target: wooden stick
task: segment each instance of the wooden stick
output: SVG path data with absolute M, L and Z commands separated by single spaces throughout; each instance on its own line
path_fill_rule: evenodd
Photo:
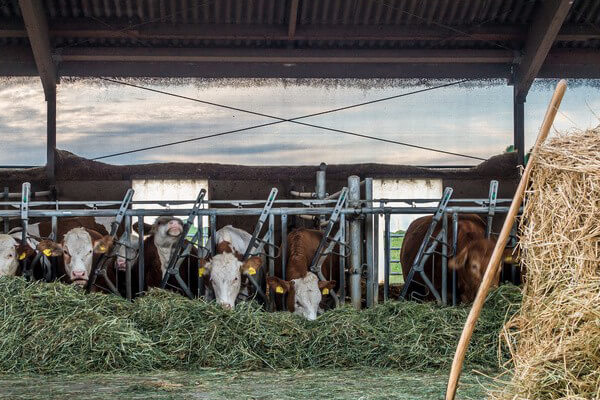
M 558 84 L 547 110 L 543 123 L 525 169 L 515 193 L 514 197 L 488 265 L 475 299 L 462 332 L 453 361 L 446 393 L 446 400 L 454 400 L 463 362 L 475 325 L 480 314 L 493 279 L 496 273 L 514 221 L 522 202 L 525 190 L 528 184 L 532 168 L 537 156 L 538 150 L 547 137 L 566 89 L 566 80 L 561 80 Z

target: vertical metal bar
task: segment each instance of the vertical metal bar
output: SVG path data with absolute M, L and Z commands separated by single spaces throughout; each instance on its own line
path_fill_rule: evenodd
M 317 196 L 317 199 L 324 199 L 326 196 L 326 173 L 323 167 L 322 169 L 316 172 L 316 181 L 315 192 Z M 319 223 L 323 223 L 326 219 L 324 215 L 319 215 Z
M 3 217 L 3 221 L 4 231 L 5 234 L 9 234 L 8 233 L 10 229 L 9 220 L 7 217 Z M 6 201 L 9 201 L 9 189 L 8 187 L 4 187 L 3 195 L 3 199 Z M 9 209 L 9 207 L 5 205 L 4 209 Z
M 374 304 L 378 304 L 379 288 L 379 224 L 380 214 L 374 214 L 373 217 L 373 272 L 374 294 L 373 298 Z M 382 206 L 380 202 L 380 207 Z
M 132 264 L 129 260 L 128 253 L 128 248 L 125 248 L 126 262 L 126 274 L 125 278 L 126 290 L 126 296 L 127 300 L 131 300 L 133 298 L 132 291 Z M 131 216 L 126 215 L 124 219 L 124 242 L 129 245 L 131 242 L 131 238 L 130 234 L 131 230 Z M 118 271 L 114 265 L 113 266 L 115 272 L 115 276 L 117 280 L 117 289 L 118 287 Z
M 55 161 L 56 139 L 56 89 L 46 94 L 47 110 L 47 155 L 46 172 L 51 185 L 55 183 Z
M 384 301 L 387 301 L 389 298 L 389 292 L 390 270 L 391 235 L 390 230 L 390 214 L 386 212 L 384 215 L 384 278 Z
M 345 277 L 346 265 L 346 246 L 340 246 L 339 273 L 339 303 L 343 305 L 345 303 L 346 293 L 346 281 Z M 340 227 L 342 230 L 340 241 L 345 245 L 347 244 L 346 235 L 346 223 L 345 214 L 340 214 L 339 221 Z
M 442 244 L 441 253 L 442 281 L 441 296 L 443 305 L 448 305 L 447 296 L 447 286 L 448 264 L 448 233 L 447 235 L 448 227 L 448 216 L 445 212 L 442 218 Z
M 350 289 L 351 301 L 354 308 L 359 309 L 361 308 L 361 287 L 360 283 L 361 273 L 361 224 L 359 218 L 353 217 L 350 223 L 350 247 L 352 252 L 351 257 L 350 274 Z M 348 178 L 348 184 L 349 194 L 348 198 L 349 202 L 349 207 L 356 208 L 360 206 L 360 177 L 353 175 Z
M 198 245 L 198 252 L 197 267 L 198 273 L 196 274 L 197 278 L 197 291 L 196 296 L 199 297 L 204 296 L 205 292 L 204 284 L 204 280 L 203 276 L 199 272 L 201 267 L 201 263 L 205 256 L 204 252 L 201 247 L 204 246 L 204 239 L 203 216 L 198 214 L 197 219 Z
M 275 240 L 275 214 L 269 214 L 269 219 L 268 230 L 269 234 L 268 243 L 269 245 L 267 250 L 269 255 L 268 259 L 269 271 L 269 276 L 275 276 L 275 250 L 274 246 Z M 275 298 L 271 295 L 269 307 L 271 311 L 275 311 Z M 257 283 L 262 284 L 261 281 Z
M 458 213 L 454 212 L 452 216 L 453 220 L 453 253 L 452 251 L 453 256 L 457 256 L 458 226 Z M 457 303 L 457 272 L 454 268 L 452 271 L 452 303 L 454 307 Z
M 145 289 L 145 281 L 144 248 L 144 217 L 139 215 L 137 220 L 138 224 L 139 245 L 138 256 L 138 294 L 143 292 Z
M 215 255 L 216 243 L 216 215 L 212 213 L 209 217 L 210 237 L 210 249 L 211 255 Z
M 374 299 L 377 295 L 377 282 L 375 278 L 373 254 L 374 234 L 374 214 L 367 214 L 365 222 L 366 248 L 367 282 L 366 301 L 367 307 L 372 307 L 374 303 Z M 367 201 L 366 207 L 373 207 L 373 178 L 365 178 L 365 198 Z
M 498 181 L 493 179 L 490 183 L 489 193 L 488 200 L 488 212 L 486 230 L 486 238 L 490 238 L 492 231 L 493 218 L 495 214 L 496 203 L 497 199 L 498 185 Z
M 287 239 L 287 230 L 288 214 L 282 214 L 281 217 L 281 269 L 282 279 L 284 280 L 286 279 L 287 257 L 287 248 L 288 244 Z M 285 295 L 283 297 L 283 310 L 287 310 L 287 305 Z
M 525 153 L 524 144 L 524 100 L 526 99 L 518 98 L 516 95 L 517 85 L 514 86 L 515 91 L 515 95 L 513 97 L 513 103 L 514 109 L 513 113 L 514 125 L 514 147 L 517 154 L 517 165 L 524 165 L 524 157 Z

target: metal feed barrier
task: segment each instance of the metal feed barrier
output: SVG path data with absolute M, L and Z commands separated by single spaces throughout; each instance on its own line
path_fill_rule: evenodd
M 331 292 L 337 305 L 345 302 L 347 273 L 351 303 L 358 309 L 361 305 L 361 278 L 366 280 L 366 305 L 370 307 L 379 301 L 379 235 L 380 219 L 383 218 L 384 262 L 384 300 L 389 299 L 390 277 L 401 274 L 391 270 L 391 264 L 400 265 L 399 259 L 391 259 L 391 253 L 400 249 L 391 245 L 392 237 L 401 237 L 391 232 L 390 225 L 391 217 L 397 215 L 435 214 L 434 223 L 442 223 L 442 231 L 435 237 L 427 236 L 412 267 L 412 274 L 421 274 L 423 265 L 429 257 L 441 256 L 443 265 L 441 279 L 446 284 L 448 277 L 447 259 L 455 253 L 456 243 L 447 243 L 449 229 L 457 230 L 460 213 L 473 213 L 488 217 L 488 230 L 491 235 L 491 216 L 507 213 L 510 199 L 497 199 L 497 185 L 492 182 L 489 199 L 450 199 L 451 190 L 447 189 L 442 199 L 373 199 L 373 180 L 369 177 L 361 182 L 355 175 L 348 179 L 348 187 L 329 196 L 325 191 L 324 169 L 317 172 L 317 184 L 315 193 L 298 193 L 304 198 L 287 200 L 275 199 L 276 193 L 272 191 L 266 200 L 206 200 L 199 194 L 198 199 L 187 201 L 129 201 L 125 208 L 122 201 L 32 201 L 26 196 L 22 196 L 21 202 L 0 201 L 0 218 L 20 219 L 25 229 L 30 218 L 51 218 L 53 237 L 56 238 L 57 218 L 82 216 L 103 217 L 122 217 L 113 227 L 115 232 L 120 223 L 124 225 L 126 238 L 131 234 L 132 220 L 138 220 L 139 254 L 144 255 L 144 217 L 173 216 L 186 216 L 188 229 L 195 225 L 197 230 L 191 241 L 198 244 L 199 257 L 196 265 L 187 265 L 188 280 L 194 276 L 198 278 L 198 290 L 194 293 L 184 286 L 180 291 L 189 297 L 204 296 L 203 282 L 198 273 L 201 257 L 214 253 L 216 225 L 218 216 L 254 216 L 258 218 L 251 245 L 247 250 L 245 256 L 261 253 L 266 255 L 269 275 L 274 275 L 276 246 L 275 227 L 277 217 L 281 226 L 279 249 L 282 277 L 286 278 L 288 220 L 290 216 L 314 218 L 325 228 L 322 241 L 311 265 L 311 269 L 324 280 L 319 267 L 327 256 L 339 257 L 340 273 L 336 280 L 340 283 L 339 293 Z M 119 290 L 120 282 L 113 282 L 115 290 L 110 290 L 130 299 L 143 292 L 145 270 L 143 256 L 139 256 L 138 292 L 132 292 L 131 272 L 132 260 L 127 259 L 125 290 Z M 427 285 L 439 302 L 456 304 L 456 272 L 450 278 L 452 283 L 450 293 L 445 290 L 447 285 L 443 283 L 441 293 L 437 293 L 432 283 Z M 171 258 L 167 274 L 178 275 L 180 261 L 190 253 L 190 246 L 181 245 Z M 191 209 L 160 209 L 132 208 L 156 203 L 174 205 L 190 205 Z M 210 233 L 207 248 L 203 247 L 205 236 L 202 221 L 203 216 L 208 216 Z M 252 282 L 259 297 L 265 298 L 259 282 Z M 435 201 L 439 202 L 437 207 L 417 206 Z M 46 271 L 44 278 L 54 279 L 53 271 Z M 263 225 L 267 226 L 266 233 L 260 237 Z M 224 208 L 210 208 L 216 205 L 230 207 Z M 51 268 L 52 263 L 46 261 L 46 268 Z M 25 184 L 23 193 L 27 193 L 28 188 Z M 365 196 L 361 200 L 361 187 Z M 517 275 L 513 267 L 512 276 Z

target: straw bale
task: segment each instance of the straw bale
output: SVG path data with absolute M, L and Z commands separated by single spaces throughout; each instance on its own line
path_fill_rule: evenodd
M 527 273 L 521 310 L 506 324 L 502 334 L 511 351 L 510 382 L 499 380 L 499 384 L 491 393 L 492 399 L 600 399 L 600 152 L 600 127 L 583 132 L 560 134 L 549 140 L 540 150 L 526 194 L 520 241 L 523 261 Z

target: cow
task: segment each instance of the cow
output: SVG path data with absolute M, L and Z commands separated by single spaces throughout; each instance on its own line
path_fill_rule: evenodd
M 457 298 L 464 303 L 473 302 L 495 246 L 495 240 L 486 238 L 486 224 L 477 214 L 460 214 L 458 222 L 458 233 L 456 254 L 451 255 L 452 249 L 448 249 L 449 258 L 448 267 L 450 271 L 456 271 L 457 277 Z M 400 258 L 404 279 L 406 280 L 414 260 L 432 220 L 432 216 L 425 216 L 416 219 L 410 224 L 405 234 L 401 249 Z M 440 254 L 433 254 L 424 266 L 424 273 L 432 282 L 435 289 L 440 293 L 442 288 L 441 281 L 442 272 Z M 434 296 L 425 284 L 421 276 L 416 272 L 407 293 L 412 297 L 417 297 L 423 300 L 435 300 Z M 447 284 L 448 293 L 452 293 L 452 280 L 449 273 Z M 433 233 L 434 238 L 441 229 L 441 223 L 439 223 Z M 449 230 L 448 239 L 449 243 L 453 242 L 452 230 Z M 499 277 L 495 275 L 493 284 L 497 286 Z M 441 244 L 436 250 L 441 251 Z
M 243 301 L 251 297 L 255 293 L 255 289 L 247 276 L 251 276 L 261 286 L 261 290 L 264 290 L 265 273 L 263 268 L 264 260 L 262 256 L 253 256 L 244 261 L 243 256 L 251 240 L 252 236 L 246 231 L 227 225 L 216 232 L 215 236 L 216 254 L 204 265 L 203 274 L 206 279 L 208 291 L 213 293 L 216 301 L 225 308 L 231 308 L 235 307 L 236 302 Z
M 0 234 L 0 276 L 16 276 L 21 274 L 20 262 L 19 261 L 33 256 L 34 250 L 26 244 L 22 244 L 21 242 L 10 235 L 6 234 Z
M 150 233 L 144 240 L 144 252 L 143 256 L 144 264 L 144 290 L 154 287 L 160 287 L 161 284 L 168 267 L 169 260 L 176 244 L 183 233 L 183 221 L 175 217 L 162 216 L 156 219 L 152 226 L 145 226 L 145 231 Z M 196 248 L 192 247 L 191 255 L 184 260 L 181 265 L 179 271 L 181 277 L 192 293 L 196 293 L 198 286 L 198 263 L 196 259 L 198 253 Z M 181 292 L 183 290 L 172 275 L 167 282 L 167 286 Z M 138 274 L 139 265 L 135 264 L 133 276 Z M 133 228 L 136 229 L 135 223 Z
M 286 274 L 287 281 L 277 276 L 271 276 L 267 278 L 267 284 L 272 292 L 280 294 L 287 294 L 287 310 L 310 320 L 316 319 L 323 296 L 336 287 L 336 280 L 328 280 L 333 276 L 339 276 L 339 265 L 337 257 L 327 256 L 321 270 L 325 280 L 321 281 L 309 268 L 323 235 L 321 231 L 311 229 L 301 228 L 294 230 L 288 234 L 288 256 Z

